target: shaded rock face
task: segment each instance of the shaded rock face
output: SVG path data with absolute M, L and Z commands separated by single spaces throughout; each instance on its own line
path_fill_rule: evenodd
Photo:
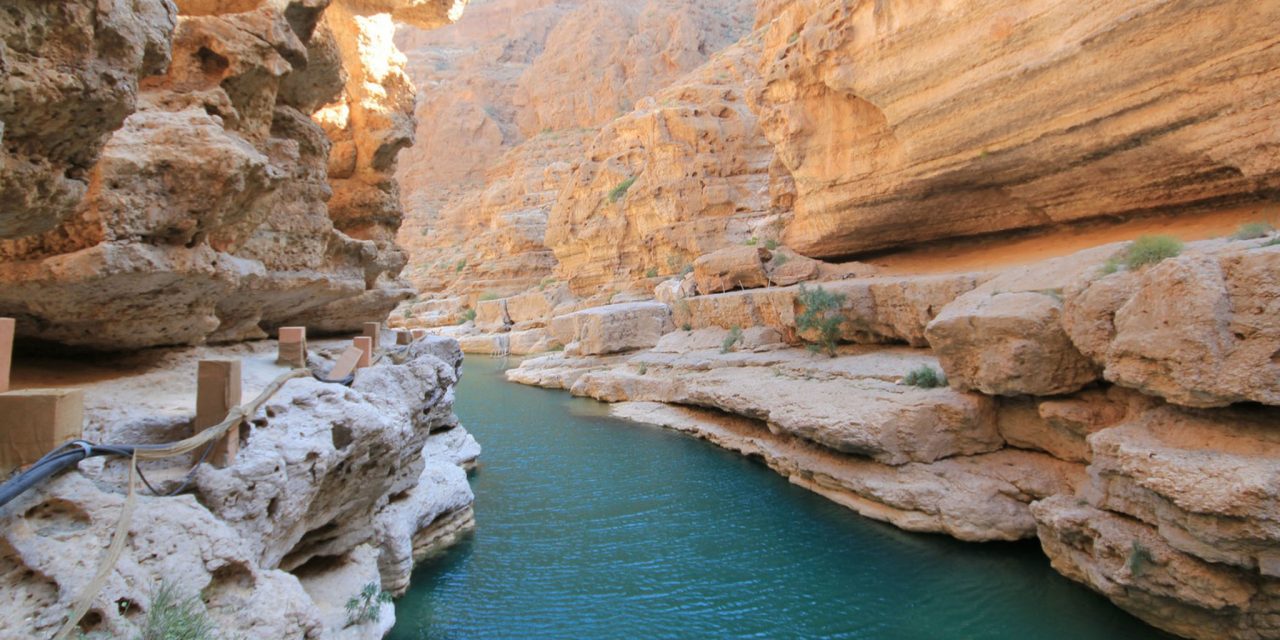
M 0 22 L 0 148 L 0 240 L 46 232 L 71 215 L 89 187 L 91 171 L 111 133 L 135 110 L 139 78 L 163 72 L 170 62 L 170 41 L 176 22 L 176 9 L 170 0 L 152 0 L 109 2 L 84 1 L 60 3 L 21 0 L 7 3 Z
M 1272 3 L 1142 1 L 1130 3 L 1017 0 L 1010 2 L 891 3 L 808 1 L 766 4 L 757 21 L 765 34 L 758 81 L 749 92 L 764 131 L 797 184 L 795 215 L 784 235 L 785 243 L 810 257 L 829 257 L 923 241 L 1045 225 L 1094 217 L 1250 197 L 1280 186 L 1280 165 L 1271 149 L 1277 142 L 1275 107 L 1280 90 L 1280 54 L 1269 44 L 1280 9 Z
M 198 596 L 222 634 L 234 637 L 283 639 L 322 638 L 380 639 L 394 622 L 394 610 L 388 606 L 380 623 L 352 624 L 343 604 L 369 582 L 397 592 L 406 585 L 415 560 L 467 522 L 473 497 L 464 472 L 479 454 L 479 446 L 459 425 L 451 407 L 462 356 L 455 341 L 433 338 L 410 344 L 400 365 L 388 358 L 357 373 L 351 388 L 301 378 L 290 381 L 243 426 L 241 451 L 226 468 L 198 467 L 191 494 L 158 498 L 141 489 L 124 552 L 84 621 L 87 631 L 132 638 L 152 604 L 156 586 L 163 578 L 183 597 Z M 119 459 L 96 458 L 15 500 L 0 511 L 0 594 L 8 598 L 0 622 L 13 637 L 50 637 L 97 570 L 99 554 L 84 551 L 103 548 L 111 535 L 125 497 L 120 491 L 127 473 Z M 104 407 L 91 403 L 89 419 L 105 441 L 135 441 L 139 421 L 158 417 L 145 410 L 119 416 L 119 399 Z M 177 477 L 190 463 L 186 459 L 147 463 L 152 479 Z M 124 386 L 164 389 L 176 372 L 163 368 Z M 164 440 L 154 425 L 143 425 L 142 434 Z M 271 362 L 270 354 L 250 359 Z
M 121 349 L 259 338 L 283 324 L 308 324 L 318 331 L 353 329 L 363 321 L 384 316 L 407 293 L 397 277 L 405 258 L 390 242 L 400 219 L 393 173 L 396 151 L 413 141 L 408 111 L 413 93 L 390 41 L 392 5 L 299 2 L 181 3 L 162 12 L 170 27 L 135 25 L 131 40 L 111 44 L 138 48 L 130 76 L 119 83 L 121 128 L 90 151 L 75 152 L 87 169 L 79 173 L 88 185 L 69 205 L 70 213 L 0 243 L 0 313 L 17 317 L 20 335 L 92 348 Z M 407 3 L 427 27 L 443 23 L 453 2 Z M 134 100 L 131 88 L 141 73 L 165 73 L 144 81 Z M 2 114 L 7 129 L 32 136 L 21 123 Z M 45 28 L 32 22 L 19 27 L 38 36 Z M 142 11 L 131 19 L 156 21 L 155 11 Z M 22 175 L 4 170 L 0 182 Z

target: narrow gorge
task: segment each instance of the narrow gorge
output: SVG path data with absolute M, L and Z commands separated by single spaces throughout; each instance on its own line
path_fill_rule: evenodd
M 1025 636 L 1280 639 L 1280 33 L 1280 2 L 1236 0 L 691 0 L 12 0 L 0 12 L 0 465 L 9 477 L 0 497 L 0 638 L 187 637 L 155 631 L 168 610 L 208 622 L 207 638 L 668 637 L 1020 638 Z

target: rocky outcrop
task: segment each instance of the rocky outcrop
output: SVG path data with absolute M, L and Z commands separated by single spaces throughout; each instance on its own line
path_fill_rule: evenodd
M 136 108 L 139 80 L 163 72 L 172 58 L 169 44 L 177 20 L 174 4 L 167 0 L 143 0 L 129 3 L 80 1 L 53 4 L 36 0 L 24 0 L 8 4 L 0 22 L 0 157 L 0 240 L 29 236 L 48 231 L 72 214 L 91 186 L 91 173 L 108 138 Z
M 653 302 L 643 303 L 624 303 L 587 309 L 554 318 L 550 324 L 551 333 L 559 343 L 564 345 L 567 354 L 599 355 L 652 347 L 665 334 L 673 329 L 670 309 L 664 304 Z
M 795 215 L 783 234 L 784 243 L 811 257 L 831 257 L 925 241 L 1255 197 L 1280 186 L 1280 168 L 1273 155 L 1276 95 L 1280 95 L 1280 62 L 1269 26 L 1280 16 L 1280 8 L 1268 3 L 1142 1 L 1119 4 L 1098 0 L 1065 4 L 1046 0 L 1018 0 L 996 3 L 847 3 L 807 0 L 793 3 L 770 3 L 757 19 L 764 41 L 757 81 L 749 93 L 762 127 L 796 184 Z
M 352 623 L 344 602 L 370 582 L 392 591 L 403 589 L 424 535 L 461 525 L 453 515 L 468 513 L 472 497 L 463 467 L 471 464 L 480 451 L 452 414 L 452 389 L 462 360 L 456 342 L 430 338 L 410 345 L 402 365 L 389 358 L 358 372 L 350 388 L 309 379 L 292 379 L 248 421 L 239 453 L 225 469 L 199 465 L 190 494 L 171 497 L 139 496 L 128 544 L 81 626 L 87 631 L 128 637 L 148 610 L 162 579 L 182 597 L 198 595 L 221 633 L 257 638 L 380 638 L 395 620 L 389 605 L 380 622 Z M 0 508 L 0 592 L 11 598 L 3 616 L 5 630 L 26 637 L 48 637 L 96 572 L 99 555 L 84 550 L 102 548 L 109 539 L 124 500 L 124 463 L 97 458 Z M 189 400 L 193 378 L 171 368 L 181 362 L 189 373 L 199 355 L 177 351 L 148 372 L 96 384 L 88 389 L 88 417 L 96 438 L 108 441 L 164 441 L 190 430 Z M 252 389 L 281 372 L 268 348 L 244 352 L 246 384 Z M 149 478 L 169 489 L 190 464 L 186 459 L 147 463 Z M 143 401 L 121 413 L 131 393 Z
M 33 155 L 43 143 L 65 149 L 66 160 L 84 169 L 59 171 L 75 178 L 56 188 L 41 208 L 69 210 L 0 241 L 0 312 L 18 317 L 19 335 L 103 350 L 261 338 L 282 324 L 308 324 L 316 331 L 348 330 L 384 315 L 408 293 L 396 277 L 405 261 L 391 241 L 400 216 L 392 174 L 396 152 L 412 140 L 407 111 L 413 94 L 390 42 L 391 13 L 415 17 L 426 27 L 444 23 L 454 2 L 372 3 L 252 2 L 227 4 L 179 1 L 176 29 L 171 5 L 160 3 L 127 19 L 128 9 L 97 9 L 120 36 L 101 29 L 101 67 L 133 60 L 112 90 L 121 94 L 113 105 L 94 105 L 101 133 L 26 125 L 1 113 L 7 128 L 26 138 Z M 33 14 L 14 29 L 42 33 L 41 18 L 59 24 L 51 15 Z M 2 183 L 23 179 L 17 164 L 6 161 Z M 57 141 L 67 133 L 94 147 L 74 150 Z M 146 81 L 133 99 L 137 74 L 165 72 Z
M 1191 246 L 1192 252 L 1135 272 L 1126 271 L 1083 281 L 1068 291 L 1065 325 L 1073 340 L 1101 366 L 1106 379 L 1187 407 L 1219 407 L 1249 400 L 1278 406 L 1280 397 L 1280 327 L 1272 320 L 1280 310 L 1280 295 L 1273 275 L 1280 266 L 1280 247 L 1262 240 L 1205 243 Z
M 693 274 L 698 293 L 707 294 L 719 293 L 737 289 L 752 289 L 770 285 L 770 279 L 765 268 L 765 263 L 772 259 L 772 252 L 762 247 L 742 246 L 722 249 L 699 257 L 693 264 Z

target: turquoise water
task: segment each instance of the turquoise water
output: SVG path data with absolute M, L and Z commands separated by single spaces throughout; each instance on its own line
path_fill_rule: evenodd
M 780 638 L 1013 639 L 1166 638 L 1091 592 L 1055 574 L 1035 544 L 965 544 L 940 536 L 912 534 L 872 521 L 792 485 L 760 464 L 677 433 L 609 419 L 604 405 L 558 392 L 516 385 L 501 379 L 502 361 L 470 357 L 458 392 L 456 412 L 485 449 L 474 481 L 477 531 L 450 551 L 417 567 L 410 592 L 396 603 L 398 622 L 390 637 L 399 640 L 434 638 Z

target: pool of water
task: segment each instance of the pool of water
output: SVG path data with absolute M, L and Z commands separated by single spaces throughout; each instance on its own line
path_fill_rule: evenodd
M 410 592 L 396 602 L 398 622 L 390 637 L 399 640 L 437 638 L 739 638 L 1018 639 L 1166 638 L 1096 595 L 1054 573 L 1036 544 L 967 544 L 941 536 L 912 534 L 869 520 L 787 482 L 761 464 L 680 434 L 608 418 L 606 405 L 556 392 L 505 382 L 503 361 L 470 357 L 458 392 L 456 412 L 485 449 L 474 479 L 478 528 L 467 540 L 416 568 Z

